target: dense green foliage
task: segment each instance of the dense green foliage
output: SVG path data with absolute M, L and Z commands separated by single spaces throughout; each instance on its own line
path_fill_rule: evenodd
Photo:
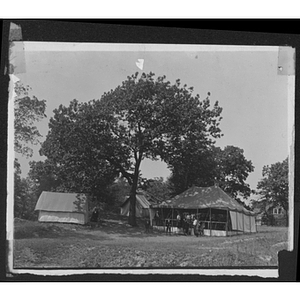
M 171 185 L 173 190 L 173 194 L 177 194 L 182 192 L 193 185 L 205 187 L 217 184 L 226 192 L 237 200 L 241 197 L 245 198 L 249 197 L 252 191 L 247 183 L 245 182 L 248 176 L 254 169 L 251 161 L 246 159 L 241 148 L 231 146 L 227 146 L 223 149 L 213 146 L 203 150 L 196 147 L 187 155 L 185 151 L 183 158 L 177 158 L 171 167 L 172 169 L 172 174 L 170 178 Z
M 40 133 L 35 125 L 35 123 L 46 117 L 45 113 L 46 105 L 45 100 L 39 100 L 34 96 L 29 95 L 31 89 L 29 86 L 25 86 L 18 81 L 15 85 L 15 90 L 16 96 L 14 100 L 14 111 L 15 115 L 14 124 L 14 151 L 28 158 L 32 156 L 33 150 L 27 145 L 30 144 L 34 145 L 38 144 L 41 137 Z M 21 178 L 21 170 L 20 165 L 17 159 L 15 159 L 14 164 L 14 216 L 19 218 L 32 219 L 35 217 L 34 210 L 36 199 L 34 192 L 34 183 L 28 178 Z
M 45 114 L 46 105 L 45 100 L 39 100 L 34 96 L 30 97 L 29 93 L 31 89 L 27 86 L 25 87 L 22 83 L 18 82 L 15 85 L 15 89 L 16 97 L 14 101 L 15 116 L 14 123 L 15 136 L 14 143 L 15 152 L 19 153 L 28 157 L 32 156 L 33 150 L 27 144 L 30 143 L 35 145 L 39 143 L 39 139 L 41 135 L 38 130 L 34 123 L 47 116 Z
M 17 159 L 14 162 L 14 217 L 33 220 L 36 218 L 34 211 L 36 200 L 35 196 L 33 192 L 33 185 L 31 181 L 27 178 L 21 178 L 21 172 L 20 165 Z
M 140 188 L 144 190 L 151 195 L 155 197 L 158 201 L 167 200 L 171 198 L 171 191 L 169 181 L 164 181 L 162 177 L 158 177 L 158 178 L 151 179 L 147 179 L 143 178 L 140 180 Z
M 218 183 L 222 189 L 238 200 L 241 196 L 245 198 L 252 192 L 245 181 L 253 168 L 252 163 L 244 157 L 243 150 L 233 146 L 228 146 L 223 149 L 214 146 L 216 139 L 222 137 L 220 126 L 222 108 L 216 103 L 211 106 L 209 95 L 202 101 L 199 95 L 193 95 L 193 89 L 181 84 L 179 79 L 173 85 L 163 76 L 155 78 L 153 73 L 139 75 L 137 73 L 129 77 L 113 90 L 106 93 L 98 100 L 93 100 L 86 103 L 80 103 L 75 99 L 67 106 L 59 105 L 49 123 L 49 131 L 39 153 L 47 157 L 45 161 L 30 162 L 29 178 L 22 180 L 16 175 L 16 188 L 15 193 L 18 198 L 16 209 L 20 215 L 22 201 L 29 203 L 29 196 L 36 201 L 42 191 L 74 192 L 87 193 L 95 204 L 103 203 L 106 208 L 114 208 L 129 195 L 131 204 L 130 208 L 129 223 L 135 227 L 135 205 L 137 188 L 141 188 L 163 201 L 193 185 L 208 186 Z M 29 88 L 18 85 L 16 89 L 18 96 L 16 100 L 16 114 L 19 118 L 16 122 L 15 150 L 29 157 L 32 153 L 27 143 L 38 143 L 40 134 L 33 123 L 45 116 L 45 102 L 28 96 Z M 166 162 L 172 174 L 166 183 L 160 178 L 146 180 L 141 178 L 140 166 L 143 158 L 160 159 Z
M 230 195 L 236 199 L 240 196 L 244 198 L 248 198 L 252 192 L 249 185 L 245 182 L 250 173 L 254 171 L 254 167 L 251 161 L 245 158 L 243 149 L 233 146 L 226 146 L 223 150 L 219 148 L 214 148 L 215 168 L 215 177 L 221 188 Z
M 289 204 L 288 206 L 289 184 L 288 173 L 289 175 L 288 157 L 284 161 L 265 166 L 263 167 L 262 174 L 263 178 L 258 182 L 257 188 L 259 193 L 267 202 L 272 204 L 276 206 L 280 206 L 287 212 L 286 216 L 288 219 Z
M 74 182 L 74 186 L 86 187 L 87 191 L 98 191 L 103 187 L 112 183 L 114 179 L 121 175 L 126 179 L 131 187 L 130 194 L 130 204 L 129 224 L 136 226 L 135 213 L 136 192 L 138 185 L 141 161 L 145 158 L 155 159 L 160 158 L 172 166 L 178 156 L 182 156 L 187 146 L 192 145 L 196 148 L 205 149 L 213 144 L 213 140 L 221 136 L 219 125 L 221 110 L 217 102 L 211 108 L 209 98 L 201 101 L 199 95 L 192 96 L 193 89 L 186 86 L 181 87 L 179 79 L 172 86 L 164 76 L 154 79 L 154 73 L 142 74 L 139 78 L 137 73 L 129 77 L 118 87 L 103 95 L 100 100 L 95 100 L 81 104 L 77 100 L 72 101 L 69 107 L 59 106 L 49 124 L 50 129 L 46 139 L 42 146 L 41 153 L 47 156 L 51 163 L 59 168 L 60 176 L 64 182 Z

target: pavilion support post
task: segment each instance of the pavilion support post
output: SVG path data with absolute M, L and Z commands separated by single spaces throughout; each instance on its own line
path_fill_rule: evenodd
M 163 212 L 163 207 L 162 209 L 162 216 L 163 228 L 164 232 L 165 230 L 165 224 Z
M 255 220 L 255 224 L 256 234 L 257 232 L 257 226 L 256 215 L 254 219 Z
M 226 216 L 226 236 L 228 236 L 228 219 L 229 211 L 227 207 Z
M 250 227 L 250 235 L 251 233 L 251 215 L 249 213 L 249 219 L 250 223 L 249 221 Z
M 243 233 L 245 233 L 244 228 L 244 213 L 242 213 L 242 217 L 243 225 Z
M 173 212 L 174 210 L 172 206 L 172 224 L 171 222 L 172 226 L 172 233 L 173 231 L 174 226 L 173 219 Z
M 238 222 L 238 212 L 236 209 L 236 231 L 238 236 L 238 229 L 239 231 Z
M 212 210 L 210 206 L 210 236 L 212 236 L 212 217 L 211 219 L 212 215 Z

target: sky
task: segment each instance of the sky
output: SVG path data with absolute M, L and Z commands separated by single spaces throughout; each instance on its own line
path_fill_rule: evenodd
M 15 66 L 15 74 L 22 82 L 32 88 L 32 93 L 40 100 L 45 99 L 47 104 L 46 114 L 47 118 L 37 124 L 38 128 L 43 136 L 42 142 L 48 131 L 48 123 L 54 109 L 61 104 L 68 106 L 73 99 L 84 102 L 94 99 L 99 99 L 103 93 L 120 85 L 128 76 L 138 72 L 153 73 L 157 76 L 166 75 L 167 80 L 174 84 L 176 79 L 180 79 L 182 83 L 194 87 L 194 93 L 200 95 L 201 99 L 205 99 L 209 91 L 212 106 L 216 100 L 223 109 L 220 127 L 224 136 L 216 141 L 216 146 L 224 147 L 230 145 L 242 148 L 246 159 L 251 160 L 255 168 L 246 181 L 252 189 L 256 188 L 258 182 L 262 177 L 262 169 L 264 165 L 269 165 L 285 159 L 289 154 L 288 99 L 288 75 L 278 74 L 279 47 L 263 47 L 259 46 L 241 47 L 197 45 L 192 46 L 182 45 L 147 45 L 44 43 L 16 43 L 12 62 Z M 170 173 L 165 164 L 160 161 L 143 160 L 141 167 L 142 176 L 147 178 L 162 177 L 167 178 Z M 22 176 L 26 176 L 29 169 L 28 164 L 30 160 L 39 160 L 46 159 L 38 155 L 38 147 L 34 147 L 34 157 L 27 159 L 17 156 L 21 164 Z M 143 72 L 136 65 L 137 59 L 144 59 Z

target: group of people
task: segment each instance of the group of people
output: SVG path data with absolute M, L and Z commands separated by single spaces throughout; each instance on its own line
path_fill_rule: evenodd
M 203 236 L 204 234 L 205 223 L 203 222 L 199 222 L 199 221 L 195 215 L 186 214 L 182 215 L 178 213 L 176 218 L 177 222 L 177 227 L 180 231 L 182 228 L 184 235 L 191 235 L 193 230 L 195 236 Z M 169 217 L 165 219 L 166 234 L 171 234 L 172 221 Z
M 182 228 L 184 234 L 187 235 L 191 235 L 193 230 L 195 236 L 204 235 L 204 231 L 205 223 L 203 222 L 199 222 L 198 218 L 194 215 L 186 214 L 185 213 L 182 217 L 179 213 L 177 216 L 177 225 L 178 229 L 181 229 Z

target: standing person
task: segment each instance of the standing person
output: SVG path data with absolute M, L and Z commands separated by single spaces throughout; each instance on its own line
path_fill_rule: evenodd
M 182 228 L 182 218 L 180 214 L 178 212 L 177 219 L 177 233 L 179 233 L 181 228 Z
M 155 225 L 158 226 L 159 224 L 159 213 L 160 212 L 156 211 L 154 219 L 155 219 Z
M 193 221 L 193 226 L 194 234 L 197 238 L 198 236 L 198 221 L 195 217 Z
M 200 236 L 204 236 L 204 232 L 205 224 L 204 222 L 201 222 L 199 228 L 199 232 Z
M 177 227 L 180 228 L 180 227 L 181 223 L 180 225 L 181 219 L 181 217 L 179 213 L 178 213 L 176 218 L 177 222 Z
M 190 235 L 191 231 L 190 233 L 191 225 L 191 217 L 189 213 L 186 217 L 187 226 L 186 231 L 187 235 Z
M 95 206 L 92 212 L 91 219 L 90 217 L 91 227 L 93 228 L 95 227 L 97 222 L 98 222 L 99 213 L 99 209 L 96 207 Z
M 189 231 L 189 223 L 187 218 L 184 218 L 183 223 L 183 230 L 185 235 L 188 235 Z
M 165 222 L 166 226 L 166 234 L 169 234 L 167 233 L 171 234 L 171 221 L 168 217 Z
M 149 233 L 150 229 L 150 223 L 149 219 L 146 218 L 144 222 L 145 222 L 145 232 L 148 233 Z

